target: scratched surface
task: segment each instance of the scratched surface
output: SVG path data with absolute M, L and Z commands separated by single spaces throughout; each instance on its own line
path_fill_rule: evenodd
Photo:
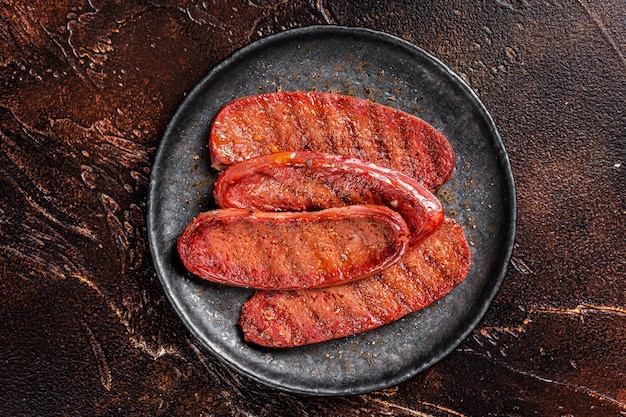
M 626 160 L 626 4 L 621 0 L 508 1 L 466 2 L 458 0 L 425 2 L 301 0 L 297 1 L 157 0 L 115 2 L 68 0 L 53 2 L 3 0 L 0 4 L 0 354 L 0 397 L 3 415 L 97 415 L 312 416 L 345 415 L 440 416 L 626 416 Z M 146 245 L 146 193 L 152 159 L 166 125 L 185 93 L 212 67 L 241 46 L 266 35 L 294 27 L 326 23 L 367 27 L 397 35 L 435 54 L 466 79 L 494 117 L 511 158 L 518 192 L 518 233 L 512 261 L 500 293 L 478 328 L 447 359 L 399 386 L 365 395 L 335 398 L 298 397 L 266 388 L 231 371 L 203 350 L 172 311 L 157 280 Z

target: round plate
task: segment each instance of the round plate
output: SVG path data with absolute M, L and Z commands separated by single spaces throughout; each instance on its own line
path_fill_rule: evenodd
M 157 272 L 169 300 L 185 324 L 199 341 L 218 358 L 239 372 L 265 384 L 291 392 L 315 395 L 342 395 L 363 393 L 395 385 L 426 369 L 452 351 L 470 332 L 482 317 L 499 288 L 511 255 L 515 229 L 516 204 L 513 179 L 507 155 L 493 121 L 477 97 L 463 80 L 437 59 L 419 48 L 393 36 L 365 29 L 330 26 L 315 26 L 280 33 L 257 41 L 243 48 L 215 67 L 186 97 L 168 126 L 160 144 L 150 178 L 147 219 L 150 247 Z M 398 321 L 368 332 L 324 343 L 289 349 L 266 349 L 244 342 L 241 330 L 237 325 L 241 306 L 253 294 L 250 290 L 219 285 L 200 280 L 186 272 L 176 253 L 176 241 L 183 229 L 198 213 L 216 208 L 212 195 L 216 172 L 210 168 L 210 157 L 207 144 L 212 120 L 221 107 L 236 97 L 278 91 L 323 91 L 347 94 L 368 99 L 406 111 L 428 121 L 448 138 L 458 156 L 452 178 L 437 193 L 449 217 L 453 217 L 463 226 L 472 251 L 473 265 L 467 279 L 441 300 Z

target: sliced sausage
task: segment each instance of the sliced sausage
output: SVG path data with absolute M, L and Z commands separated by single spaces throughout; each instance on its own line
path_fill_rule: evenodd
M 218 169 L 255 156 L 284 151 L 296 151 L 303 150 L 328 153 L 361 159 L 402 172 L 420 182 L 429 189 L 435 189 L 448 180 L 454 167 L 455 156 L 449 141 L 431 125 L 419 118 L 399 110 L 363 99 L 338 94 L 314 92 L 277 92 L 239 98 L 225 105 L 215 117 L 209 139 L 209 144 L 213 166 Z
M 471 263 L 470 251 L 462 229 L 455 221 L 447 219 L 443 225 L 420 245 L 408 251 L 398 263 L 373 276 L 353 283 L 325 288 L 294 291 L 257 291 L 243 306 L 240 322 L 246 341 L 269 347 L 291 347 L 325 341 L 358 333 L 384 325 L 427 306 L 448 293 L 468 275 Z
M 443 209 L 438 199 L 423 186 L 404 174 L 353 158 L 347 158 L 335 155 L 310 152 L 284 152 L 257 157 L 232 165 L 221 174 L 216 182 L 214 192 L 217 204 L 221 207 L 250 208 L 267 211 L 308 211 L 359 204 L 384 205 L 400 213 L 406 222 L 411 233 L 410 246 L 415 246 L 439 227 L 444 219 Z
M 395 263 L 406 250 L 409 234 L 407 225 L 399 214 L 385 207 L 364 205 L 328 209 L 316 212 L 295 212 L 273 213 L 243 209 L 216 210 L 200 214 L 188 225 L 178 240 L 178 251 L 185 266 L 190 272 L 210 281 L 231 285 L 262 289 L 288 289 L 318 287 L 356 280 L 380 271 Z

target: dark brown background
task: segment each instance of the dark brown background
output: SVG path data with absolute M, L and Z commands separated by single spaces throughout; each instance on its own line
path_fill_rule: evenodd
M 588 0 L 408 1 L 256 0 L 15 1 L 0 0 L 0 414 L 10 416 L 71 415 L 321 416 L 352 415 L 431 416 L 626 416 L 626 84 L 626 3 L 622 0 L 592 2 Z M 366 395 L 337 398 L 298 397 L 267 388 L 236 374 L 203 350 L 186 330 L 166 300 L 151 262 L 146 239 L 146 196 L 152 158 L 168 120 L 186 93 L 207 71 L 238 48 L 274 32 L 315 24 L 362 26 L 395 34 L 433 53 L 465 78 L 493 115 L 511 158 L 518 194 L 518 232 L 513 257 L 502 288 L 481 324 L 452 354 L 432 368 L 399 386 Z

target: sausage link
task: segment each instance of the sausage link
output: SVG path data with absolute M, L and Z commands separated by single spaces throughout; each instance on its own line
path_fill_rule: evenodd
M 442 205 L 435 196 L 422 185 L 404 174 L 357 159 L 328 154 L 302 151 L 278 153 L 260 156 L 232 165 L 219 176 L 214 189 L 215 200 L 220 207 L 250 208 L 268 211 L 308 211 L 359 204 L 374 205 L 384 205 L 401 214 L 411 231 L 410 247 L 416 246 L 440 226 L 444 218 Z
M 406 250 L 409 234 L 407 225 L 399 214 L 382 206 L 359 205 L 328 209 L 316 212 L 295 212 L 273 213 L 244 209 L 224 209 L 201 213 L 186 228 L 178 240 L 178 252 L 187 270 L 200 277 L 218 283 L 260 289 L 289 289 L 319 287 L 357 280 L 383 270 L 396 262 Z

